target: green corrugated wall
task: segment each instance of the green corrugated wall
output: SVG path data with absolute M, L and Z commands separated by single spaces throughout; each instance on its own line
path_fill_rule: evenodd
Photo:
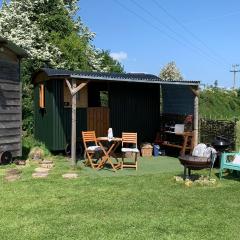
M 138 133 L 138 141 L 139 143 L 143 141 L 153 142 L 156 132 L 160 126 L 160 88 L 158 84 L 130 83 L 111 83 L 109 88 L 110 116 L 110 122 L 113 132 L 115 136 L 121 136 L 122 131 L 133 131 Z
M 44 81 L 45 85 L 45 93 L 46 107 L 44 111 L 39 110 L 38 104 L 39 92 L 39 87 L 40 86 L 36 85 L 34 90 L 35 114 L 35 137 L 39 140 L 45 143 L 48 148 L 53 151 L 64 150 L 66 146 L 66 144 L 70 142 L 71 136 L 71 108 L 63 108 L 63 80 Z M 77 111 L 77 139 L 81 139 L 81 131 L 87 129 L 87 114 L 85 108 L 78 108 Z
M 190 88 L 190 86 L 179 85 L 169 84 L 171 85 L 163 84 L 162 87 L 163 108 L 163 113 L 166 114 L 176 114 L 183 115 L 194 114 L 194 95 Z
M 158 84 L 128 83 L 113 82 L 109 84 L 109 95 L 110 123 L 115 136 L 121 136 L 122 131 L 133 131 L 138 133 L 138 142 L 147 141 L 151 142 L 154 140 L 156 132 L 159 128 L 160 124 L 160 88 Z M 63 108 L 63 80 L 50 80 L 44 82 L 46 87 L 45 94 L 46 104 L 46 108 L 44 111 L 40 111 L 38 106 L 39 92 L 39 85 L 35 86 L 34 94 L 35 110 L 35 137 L 46 144 L 49 149 L 53 151 L 64 150 L 71 137 L 71 108 Z M 77 109 L 77 138 L 80 139 L 82 130 L 87 130 L 87 108 Z

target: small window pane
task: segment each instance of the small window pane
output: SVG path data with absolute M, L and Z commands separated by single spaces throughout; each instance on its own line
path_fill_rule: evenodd
M 44 84 L 40 84 L 39 89 L 39 107 L 41 108 L 45 108 L 45 89 Z

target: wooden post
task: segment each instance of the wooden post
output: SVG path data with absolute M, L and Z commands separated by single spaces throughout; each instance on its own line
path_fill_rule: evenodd
M 71 153 L 72 165 L 75 166 L 76 164 L 76 94 L 75 94 L 73 95 L 72 96 L 72 120 L 71 139 Z M 72 88 L 75 89 L 76 87 L 76 79 L 72 79 Z
M 198 143 L 198 139 L 199 135 L 198 137 L 199 125 L 199 94 L 196 94 L 194 100 L 194 145 L 195 147 Z
M 72 96 L 72 114 L 71 139 L 71 153 L 72 165 L 75 166 L 76 164 L 76 93 L 82 89 L 83 87 L 87 85 L 87 81 L 86 83 L 81 83 L 77 88 L 76 83 L 76 79 L 72 79 L 72 87 L 68 79 L 65 79 L 66 82 L 70 92 Z
M 194 126 L 194 142 L 193 147 L 197 145 L 198 144 L 198 140 L 199 134 L 198 135 L 199 129 L 199 98 L 200 92 L 198 87 L 195 88 L 191 87 L 190 88 L 193 93 L 195 97 L 194 98 L 194 123 L 193 128 Z

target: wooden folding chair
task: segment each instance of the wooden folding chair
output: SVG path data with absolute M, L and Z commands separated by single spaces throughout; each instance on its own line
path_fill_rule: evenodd
M 85 165 L 89 165 L 89 163 L 91 167 L 94 168 L 98 167 L 98 163 L 94 163 L 93 160 L 94 155 L 97 153 L 99 153 L 100 154 L 102 150 L 100 146 L 97 143 L 95 131 L 82 131 L 82 137 L 85 150 L 85 151 L 87 158 L 85 164 Z
M 137 171 L 137 159 L 139 151 L 137 147 L 137 133 L 122 132 L 122 149 L 121 147 L 122 154 L 122 158 L 121 169 L 123 169 L 124 167 L 131 168 L 135 168 Z M 132 153 L 135 155 L 134 160 L 134 162 L 129 162 L 124 161 L 125 156 L 126 158 L 126 153 Z M 127 146 L 130 145 L 132 146 Z

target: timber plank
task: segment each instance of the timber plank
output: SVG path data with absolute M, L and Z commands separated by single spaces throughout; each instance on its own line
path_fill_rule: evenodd
M 21 139 L 21 135 L 17 135 L 17 136 L 0 137 L 0 145 L 5 144 L 20 143 Z
M 2 109 L 0 105 L 0 114 L 21 114 L 21 108 L 19 107 L 8 107 L 10 106 L 3 108 Z
M 3 129 L 7 129 L 16 128 L 20 127 L 20 121 L 11 121 L 13 122 L 7 121 L 4 121 L 0 122 L 0 130 L 2 128 Z
M 15 85 L 19 85 L 19 82 L 13 81 L 14 80 L 1 79 L 0 77 L 0 83 L 3 84 L 8 84 Z
M 2 91 L 1 94 L 4 98 L 5 96 L 5 99 L 19 99 L 20 97 L 20 92 L 18 91 Z
M 8 83 L 1 83 L 0 86 L 0 90 L 15 91 L 20 91 L 20 84 Z
M 0 144 L 0 151 L 17 151 L 21 149 L 21 144 L 19 143 L 10 143 L 8 144 Z
M 1 129 L 0 127 L 0 137 L 6 136 L 4 137 L 11 136 L 15 136 L 21 134 L 21 130 L 20 127 L 18 128 L 12 128 L 8 129 L 4 128 Z
M 11 114 L 5 113 L 7 114 L 0 114 L 0 121 L 20 121 L 21 119 L 21 115 L 20 113 L 16 114 Z
M 0 104 L 0 105 L 5 106 L 20 106 L 20 101 L 21 103 L 20 99 L 4 99 Z

